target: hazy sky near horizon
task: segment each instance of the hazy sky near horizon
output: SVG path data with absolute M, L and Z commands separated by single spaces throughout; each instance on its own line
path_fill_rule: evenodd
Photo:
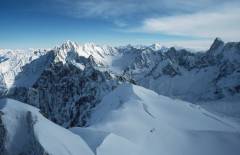
M 144 0 L 0 0 L 0 48 L 50 48 L 66 40 L 73 40 L 81 43 L 92 42 L 99 44 L 119 45 L 132 44 L 151 44 L 157 42 L 168 46 L 173 45 L 199 49 L 207 49 L 215 37 L 219 37 L 226 41 L 240 41 L 240 0 Z

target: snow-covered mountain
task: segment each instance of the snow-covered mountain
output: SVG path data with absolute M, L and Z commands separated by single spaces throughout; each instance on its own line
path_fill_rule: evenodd
M 54 50 L 47 52 L 43 55 L 34 61 L 32 61 L 20 67 L 24 70 L 15 77 L 15 83 L 20 83 L 17 77 L 21 77 L 26 81 L 33 76 L 27 71 L 37 70 L 37 73 L 34 73 L 35 77 L 38 75 L 37 79 L 32 83 L 28 85 L 15 85 L 9 89 L 4 95 L 22 101 L 40 108 L 41 112 L 51 120 L 66 127 L 75 126 L 82 126 L 87 125 L 87 121 L 90 109 L 100 102 L 104 95 L 110 92 L 119 84 L 127 80 L 123 77 L 113 74 L 105 69 L 104 66 L 106 64 L 105 57 L 112 56 L 115 50 L 107 46 L 102 48 L 88 44 L 81 46 L 77 45 L 76 43 L 67 41 L 59 47 L 54 48 Z M 39 68 L 39 64 L 42 64 L 43 68 Z
M 225 43 L 217 37 L 207 52 L 192 52 L 184 48 L 165 47 L 158 43 L 148 46 L 133 46 L 129 45 L 118 47 L 102 46 L 91 43 L 80 45 L 75 42 L 68 41 L 50 50 L 38 50 L 22 51 L 0 50 L 0 98 L 9 97 L 26 103 L 40 109 L 40 113 L 50 120 L 66 128 L 71 128 L 72 132 L 80 135 L 80 144 L 70 144 L 75 146 L 80 145 L 96 154 L 129 154 L 124 150 L 129 150 L 131 154 L 168 154 L 172 155 L 181 153 L 186 154 L 227 154 L 234 155 L 240 152 L 238 148 L 239 141 L 239 125 L 223 117 L 214 115 L 192 104 L 170 98 L 174 98 L 192 102 L 196 104 L 203 103 L 206 109 L 240 118 L 240 42 Z M 0 133 L 5 136 L 8 129 L 10 134 L 19 135 L 32 123 L 25 119 L 28 112 L 32 107 L 10 100 L 1 100 L 5 103 L 1 105 L 1 115 L 13 120 L 4 124 L 0 122 Z M 0 152 L 17 154 L 22 151 L 26 154 L 35 147 L 41 153 L 54 151 L 52 147 L 48 147 L 48 143 L 32 136 L 42 132 L 31 129 L 31 133 L 23 143 L 29 147 L 13 149 L 5 147 L 0 147 Z M 55 145 L 64 146 L 63 154 L 75 154 L 64 151 L 75 149 L 62 143 Z M 18 147 L 2 138 L 0 142 L 5 146 Z M 62 128 L 56 127 L 59 131 L 59 135 L 55 135 L 53 139 L 63 134 L 69 135 Z M 38 110 L 34 110 L 34 117 L 43 119 Z M 88 144 L 89 148 L 86 148 L 82 140 Z M 14 131 L 10 130 L 7 126 L 13 126 Z M 226 143 L 222 143 L 220 139 L 225 139 Z M 119 145 L 125 148 L 119 150 Z M 11 115 L 8 111 L 14 111 Z M 44 131 L 44 127 L 38 127 Z M 158 94 L 170 97 L 165 97 Z
M 90 109 L 100 102 L 103 97 L 114 89 L 118 85 L 123 82 L 128 82 L 137 84 L 155 91 L 160 94 L 193 102 L 214 101 L 222 99 L 226 100 L 234 98 L 236 100 L 240 100 L 240 43 L 225 43 L 217 37 L 209 50 L 205 52 L 194 53 L 184 49 L 166 48 L 158 43 L 148 46 L 133 46 L 129 45 L 119 47 L 101 46 L 91 43 L 80 45 L 75 42 L 68 41 L 50 51 L 33 51 L 27 52 L 5 51 L 1 51 L 0 75 L 1 90 L 2 96 L 8 96 L 30 104 L 40 108 L 47 117 L 56 122 L 67 127 L 77 125 L 83 126 L 87 124 L 86 117 L 89 115 L 86 109 Z
M 40 155 L 46 154 L 57 155 L 89 155 L 120 155 L 124 154 L 139 155 L 157 155 L 161 154 L 172 155 L 177 155 L 181 153 L 185 155 L 190 155 L 194 154 L 199 155 L 203 154 L 208 155 L 216 154 L 221 155 L 238 155 L 240 151 L 239 145 L 240 141 L 240 125 L 225 118 L 214 115 L 199 107 L 190 103 L 172 99 L 158 94 L 142 87 L 130 84 L 123 84 L 104 97 L 100 103 L 93 110 L 92 108 L 88 127 L 82 128 L 78 127 L 70 128 L 70 131 L 59 126 L 51 122 L 42 116 L 36 108 L 10 99 L 0 100 L 0 138 L 0 150 L 2 155 L 16 155 L 20 154 L 29 155 L 35 154 Z
M 239 96 L 240 73 L 239 68 L 240 49 L 239 47 L 240 43 L 228 43 L 224 44 L 218 37 L 214 42 L 209 50 L 204 53 L 192 53 L 186 50 L 176 50 L 175 48 L 171 48 L 165 52 L 161 51 L 153 51 L 148 48 L 141 50 L 134 48 L 123 49 L 123 56 L 117 60 L 112 64 L 117 68 L 122 67 L 120 71 L 131 78 L 135 80 L 138 84 L 164 95 L 175 97 L 194 102 L 201 100 L 214 100 L 227 97 Z M 121 64 L 126 64 L 126 66 L 122 66 Z

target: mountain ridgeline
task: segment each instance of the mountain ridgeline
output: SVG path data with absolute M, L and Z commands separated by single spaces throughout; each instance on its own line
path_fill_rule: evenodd
M 235 98 L 240 99 L 240 42 L 233 42 L 225 43 L 217 37 L 214 41 L 210 49 L 204 52 L 192 52 L 185 49 L 168 48 L 158 45 L 136 47 L 131 45 L 119 47 L 102 46 L 91 44 L 79 45 L 75 42 L 67 41 L 60 46 L 56 47 L 51 50 L 38 51 L 18 52 L 16 57 L 16 51 L 8 51 L 4 50 L 0 51 L 0 93 L 1 97 L 9 97 L 29 104 L 39 108 L 42 114 L 51 120 L 65 127 L 82 126 L 89 126 L 89 117 L 92 111 L 101 101 L 104 97 L 122 83 L 131 83 L 139 85 L 152 90 L 160 94 L 196 103 L 200 101 L 213 101 L 223 99 L 230 99 Z

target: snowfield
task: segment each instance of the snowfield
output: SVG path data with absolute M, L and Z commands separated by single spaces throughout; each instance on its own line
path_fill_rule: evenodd
M 91 117 L 91 125 L 87 128 L 80 128 L 76 127 L 71 129 L 72 132 L 80 135 L 83 139 L 87 140 L 88 145 L 98 154 L 105 155 L 121 154 L 152 155 L 157 155 L 161 154 L 168 155 L 177 155 L 181 154 L 186 155 L 238 155 L 240 152 L 240 128 L 238 124 L 214 115 L 195 105 L 185 102 L 179 100 L 175 100 L 159 95 L 152 91 L 135 85 L 126 84 L 119 87 L 105 97 L 102 101 L 94 110 Z
M 49 121 L 40 114 L 38 109 L 26 104 L 10 99 L 4 99 L 0 100 L 0 132 L 1 136 L 0 143 L 0 150 L 2 155 L 17 155 L 21 154 L 30 155 L 34 154 L 39 155 L 45 154 L 54 155 L 121 155 L 125 154 L 134 155 L 157 155 L 161 154 L 168 155 L 177 155 L 181 154 L 188 155 L 239 155 L 240 151 L 240 127 L 237 123 L 210 113 L 200 107 L 187 102 L 171 99 L 139 86 L 128 84 L 122 84 L 113 91 L 104 97 L 101 103 L 96 106 L 92 111 L 90 119 L 90 125 L 85 128 L 75 127 L 68 130 L 61 127 Z

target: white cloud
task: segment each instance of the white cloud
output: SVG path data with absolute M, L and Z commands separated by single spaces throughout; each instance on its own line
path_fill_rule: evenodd
M 55 9 L 58 8 L 60 13 L 69 15 L 80 18 L 83 17 L 114 18 L 131 18 L 133 21 L 136 16 L 143 18 L 148 17 L 152 15 L 157 15 L 161 16 L 170 15 L 189 12 L 195 12 L 201 10 L 206 10 L 210 8 L 216 8 L 227 3 L 234 3 L 240 0 L 181 0 L 150 0 L 152 1 L 146 0 L 109 0 L 49 0 L 52 1 L 56 1 Z M 58 11 L 56 10 L 54 9 L 54 11 Z
M 193 49 L 197 51 L 206 51 L 211 45 L 213 41 L 214 40 L 182 40 L 180 41 L 161 41 L 160 43 L 168 47 L 173 47 L 171 46 L 177 47 L 181 47 L 186 48 Z
M 143 25 L 140 27 L 133 29 L 136 31 L 151 33 L 158 33 L 174 35 L 189 36 L 202 37 L 211 38 L 220 37 L 227 41 L 240 40 L 240 7 L 231 7 L 227 7 L 221 8 L 217 10 L 207 12 L 203 12 L 191 14 L 171 16 L 169 17 L 156 18 L 152 18 L 144 20 Z

